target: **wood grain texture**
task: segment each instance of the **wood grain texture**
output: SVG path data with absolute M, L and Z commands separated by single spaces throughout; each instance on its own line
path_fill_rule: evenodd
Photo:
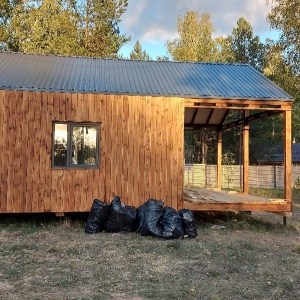
M 178 209 L 184 206 L 183 200 L 184 144 L 184 114 L 185 100 L 181 98 L 172 98 L 145 96 L 60 93 L 47 93 L 23 91 L 4 91 L 0 90 L 0 119 L 1 123 L 0 140 L 0 213 L 43 212 L 80 212 L 89 211 L 94 197 L 109 203 L 116 194 L 124 204 L 138 206 L 150 198 L 164 201 L 166 205 Z M 100 167 L 96 169 L 53 169 L 51 163 L 53 128 L 53 121 L 88 122 L 96 122 L 100 124 Z M 291 115 L 288 105 L 285 117 L 285 142 L 291 143 Z M 287 185 L 291 176 L 290 167 L 290 146 L 285 146 L 287 157 L 285 163 L 287 168 L 285 181 Z M 286 198 L 290 199 L 290 191 L 287 189 Z

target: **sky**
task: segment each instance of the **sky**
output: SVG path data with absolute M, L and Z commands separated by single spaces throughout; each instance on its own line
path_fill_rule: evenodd
M 271 4 L 267 5 L 265 0 L 163 0 L 128 0 L 128 6 L 126 12 L 121 16 L 122 20 L 120 24 L 121 33 L 131 37 L 131 41 L 125 44 L 118 53 L 123 54 L 124 58 L 129 58 L 130 53 L 133 49 L 134 45 L 138 39 L 142 46 L 154 61 L 159 56 L 167 56 L 165 43 L 178 37 L 177 28 L 177 18 L 179 15 L 184 16 L 187 11 L 195 11 L 201 14 L 207 13 L 211 15 L 211 19 L 215 30 L 213 37 L 224 36 L 231 34 L 233 28 L 236 27 L 238 19 L 243 16 L 252 26 L 254 34 L 259 36 L 263 42 L 268 38 L 276 38 L 279 34 L 275 31 L 270 29 L 270 26 L 266 19 L 267 15 L 271 8 Z

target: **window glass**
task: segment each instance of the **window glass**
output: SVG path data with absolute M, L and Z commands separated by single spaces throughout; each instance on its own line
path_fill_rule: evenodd
M 81 164 L 90 165 L 96 165 L 96 156 L 97 134 L 97 128 L 90 126 L 72 126 L 72 159 L 71 164 L 76 165 L 83 165 Z
M 53 130 L 54 129 L 53 139 L 54 138 L 53 144 L 52 165 L 59 168 L 63 167 L 67 168 L 72 167 L 95 167 L 99 166 L 99 124 L 91 123 L 62 123 L 54 122 Z
M 67 124 L 54 124 L 54 166 L 67 166 L 67 145 L 68 137 Z

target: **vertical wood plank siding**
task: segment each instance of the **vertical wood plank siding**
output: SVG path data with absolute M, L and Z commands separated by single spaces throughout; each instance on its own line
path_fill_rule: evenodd
M 63 93 L 48 93 L 21 91 L 1 91 L 0 91 L 0 213 L 47 212 L 78 212 L 89 211 L 94 197 L 109 203 L 115 195 L 119 195 L 123 203 L 137 207 L 142 204 L 149 198 L 164 200 L 166 205 L 179 209 L 183 206 L 183 136 L 184 100 L 177 98 L 164 98 L 158 97 Z M 93 122 L 101 122 L 100 143 L 100 169 L 72 169 L 60 170 L 51 168 L 52 136 L 52 121 Z

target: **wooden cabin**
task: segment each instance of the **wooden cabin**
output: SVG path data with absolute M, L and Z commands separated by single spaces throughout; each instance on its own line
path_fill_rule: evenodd
M 262 210 L 285 214 L 292 212 L 291 193 L 291 115 L 293 99 L 286 93 L 250 66 L 245 64 L 228 64 L 157 61 L 139 61 L 46 55 L 0 52 L 0 213 L 23 213 L 52 212 L 59 215 L 68 212 L 85 212 L 90 210 L 93 199 L 97 198 L 109 203 L 115 195 L 119 195 L 123 203 L 137 207 L 150 198 L 164 200 L 165 204 L 178 210 L 184 207 L 194 210 Z M 243 125 L 244 131 L 243 191 L 246 196 L 248 192 L 249 138 L 249 123 L 279 113 L 284 114 L 284 137 L 285 197 L 280 201 L 271 201 L 258 203 L 245 201 L 241 202 L 190 202 L 184 199 L 183 187 L 184 175 L 184 128 L 207 128 L 218 131 L 218 188 L 221 188 L 222 131 Z M 229 123 L 225 122 L 229 110 L 241 110 L 243 117 Z

